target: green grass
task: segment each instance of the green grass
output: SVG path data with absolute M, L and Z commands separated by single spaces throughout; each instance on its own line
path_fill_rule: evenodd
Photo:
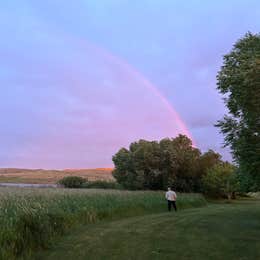
M 100 223 L 95 225 L 78 228 L 70 235 L 65 237 L 52 249 L 36 256 L 35 259 L 53 260 L 56 259 L 107 259 L 111 260 L 116 259 L 134 259 L 138 260 L 151 259 L 162 259 L 223 260 L 239 260 L 260 259 L 260 200 L 245 200 L 229 204 L 225 203 L 211 204 L 208 207 L 191 209 L 174 213 L 164 213 L 148 215 L 118 220 L 107 223 Z
M 152 213 L 157 213 L 165 211 L 164 192 L 138 191 L 94 190 L 53 189 L 30 189 L 8 188 L 0 188 L 0 259 L 14 259 L 19 256 L 26 259 L 37 250 L 50 247 L 52 240 L 70 229 L 79 225 L 93 223 L 102 220 L 113 220 L 127 217 Z M 199 194 L 179 194 L 178 207 L 183 208 L 206 206 L 206 200 Z

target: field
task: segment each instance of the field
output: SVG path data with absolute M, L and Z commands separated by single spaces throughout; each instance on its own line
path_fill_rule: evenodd
M 260 259 L 260 201 L 258 195 L 253 199 L 244 199 L 228 203 L 224 201 L 207 203 L 203 196 L 199 194 L 178 194 L 178 212 L 167 212 L 163 192 L 141 191 L 136 191 L 68 189 L 34 189 L 0 188 L 0 259 L 50 259 L 161 259 L 183 259 L 213 260 Z
M 114 220 L 132 216 L 164 212 L 165 208 L 164 194 L 160 192 L 143 191 L 137 192 L 110 190 L 77 190 L 55 189 L 30 189 L 8 188 L 0 188 L 0 221 L 1 225 L 0 234 L 0 259 L 14 259 L 18 256 L 22 256 L 26 259 L 37 250 L 47 248 L 51 245 L 53 239 L 62 235 L 73 227 L 76 227 L 83 224 L 89 224 L 104 220 Z M 199 194 L 180 194 L 178 202 L 179 209 L 206 206 L 206 200 Z
M 62 239 L 53 249 L 37 255 L 36 259 L 52 260 L 57 259 L 75 259 L 79 260 L 88 259 L 109 259 L 114 260 L 127 259 L 138 259 L 142 260 L 149 259 L 209 260 L 255 260 L 260 259 L 260 200 L 252 200 L 250 201 L 240 201 L 230 204 L 225 203 L 211 204 L 208 207 L 189 209 L 176 213 L 162 213 L 142 216 L 120 220 L 113 221 L 109 223 L 102 223 L 76 230 L 71 234 Z
M 44 184 L 53 184 L 64 177 L 73 175 L 82 177 L 86 178 L 91 181 L 99 180 L 112 181 L 114 180 L 112 173 L 112 168 L 83 169 L 77 169 L 55 170 L 49 170 L 37 169 L 33 170 L 27 169 L 20 169 L 4 168 L 0 170 L 0 182 L 4 183 L 11 182 L 15 183 Z

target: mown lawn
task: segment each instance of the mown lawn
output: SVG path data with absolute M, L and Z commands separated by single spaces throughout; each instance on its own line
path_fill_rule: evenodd
M 208 207 L 189 209 L 183 211 L 150 215 L 135 217 L 87 226 L 76 230 L 72 233 L 64 238 L 51 250 L 42 253 L 36 256 L 36 259 L 122 259 L 196 259 L 200 260 L 207 259 L 217 259 L 221 260 L 226 259 L 242 260 L 249 259 L 255 260 L 260 259 L 260 200 L 249 200 L 236 202 L 232 204 L 210 204 Z

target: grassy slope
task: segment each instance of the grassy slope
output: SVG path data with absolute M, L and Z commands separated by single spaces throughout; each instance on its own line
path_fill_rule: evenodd
M 65 237 L 53 250 L 45 252 L 36 259 L 44 259 L 155 259 L 197 259 L 201 260 L 206 259 L 235 259 L 260 259 L 260 201 L 241 201 L 232 205 L 228 204 L 212 204 L 205 208 L 190 209 L 176 213 L 167 213 L 137 217 L 114 221 L 109 223 L 102 223 L 75 230 L 73 234 Z
M 108 168 L 90 169 L 78 169 L 56 170 L 49 170 L 37 169 L 33 170 L 29 169 L 16 169 L 0 168 L 0 182 L 26 183 L 38 183 L 42 184 L 47 183 L 55 183 L 59 180 L 66 176 L 70 176 L 72 175 L 76 176 L 80 176 L 88 179 L 92 181 L 99 180 L 113 181 L 114 179 L 112 175 L 112 169 Z

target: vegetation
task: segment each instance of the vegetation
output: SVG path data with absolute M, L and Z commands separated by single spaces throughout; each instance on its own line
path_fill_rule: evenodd
M 58 182 L 58 184 L 59 184 L 65 187 L 66 188 L 82 188 L 83 186 L 87 181 L 86 179 L 78 176 L 69 176 L 65 177 Z
M 238 177 L 235 172 L 235 167 L 232 165 L 228 163 L 221 163 L 223 164 L 218 164 L 213 167 L 209 169 L 207 175 L 204 176 L 202 180 L 203 182 L 203 186 L 205 193 L 211 196 L 212 197 L 217 197 L 215 198 L 224 197 L 230 199 L 235 196 L 235 192 L 240 190 L 239 189 L 239 182 Z
M 171 139 L 163 139 L 159 142 L 153 141 L 152 142 L 141 140 L 130 145 L 129 149 L 123 148 L 112 158 L 115 165 L 113 175 L 118 182 L 125 188 L 130 189 L 148 189 L 157 190 L 164 189 L 168 186 L 174 186 L 174 189 L 181 192 L 198 192 L 202 191 L 201 180 L 206 173 L 208 169 L 221 162 L 221 156 L 210 149 L 206 154 L 201 154 L 200 150 L 192 146 L 192 141 L 187 137 L 183 135 L 179 135 L 178 137 Z
M 237 177 L 240 185 L 239 186 L 239 191 L 244 194 L 250 192 L 258 191 L 259 189 L 258 185 L 254 178 L 250 175 L 238 168 L 237 171 Z
M 96 180 L 98 181 L 93 181 L 84 183 L 82 187 L 84 188 L 88 188 L 105 189 L 122 189 L 122 186 L 116 182 L 114 181 L 108 181 Z
M 248 185 L 248 189 L 260 190 L 260 103 L 260 34 L 255 34 L 247 33 L 245 37 L 236 42 L 231 52 L 224 56 L 224 63 L 217 77 L 218 90 L 224 96 L 224 100 L 229 114 L 224 117 L 217 125 L 221 130 L 225 137 L 225 145 L 230 146 L 234 157 L 240 167 L 240 170 L 243 175 L 250 175 L 241 179 L 254 184 Z
M 52 241 L 54 237 L 60 235 L 73 226 L 80 224 L 93 223 L 105 219 L 114 219 L 129 216 L 134 216 L 140 214 L 161 212 L 166 210 L 166 206 L 164 200 L 164 195 L 162 192 L 140 191 L 136 192 L 124 191 L 73 189 L 22 189 L 0 188 L 0 221 L 1 225 L 0 234 L 0 259 L 13 259 L 18 256 L 27 256 L 36 250 L 48 247 Z M 179 194 L 178 205 L 179 208 L 197 207 L 206 205 L 205 199 L 200 194 Z
M 58 181 L 58 184 L 63 186 L 65 188 L 86 188 L 105 189 L 122 189 L 122 186 L 116 182 L 114 181 L 105 181 L 101 180 L 93 181 L 88 181 L 87 179 L 77 176 L 68 176 Z
M 87 259 L 144 259 L 175 259 L 185 260 L 189 259 L 202 260 L 218 260 L 223 259 L 235 260 L 239 259 L 250 260 L 260 259 L 260 201 L 244 201 L 246 200 L 230 204 L 217 203 L 219 204 L 211 204 L 207 207 L 187 210 L 179 212 L 176 214 L 168 213 L 149 215 L 119 220 L 104 224 L 100 223 L 91 227 L 76 230 L 56 244 L 53 249 L 40 254 L 37 259 L 51 260 L 52 259 L 76 259 L 80 260 Z

